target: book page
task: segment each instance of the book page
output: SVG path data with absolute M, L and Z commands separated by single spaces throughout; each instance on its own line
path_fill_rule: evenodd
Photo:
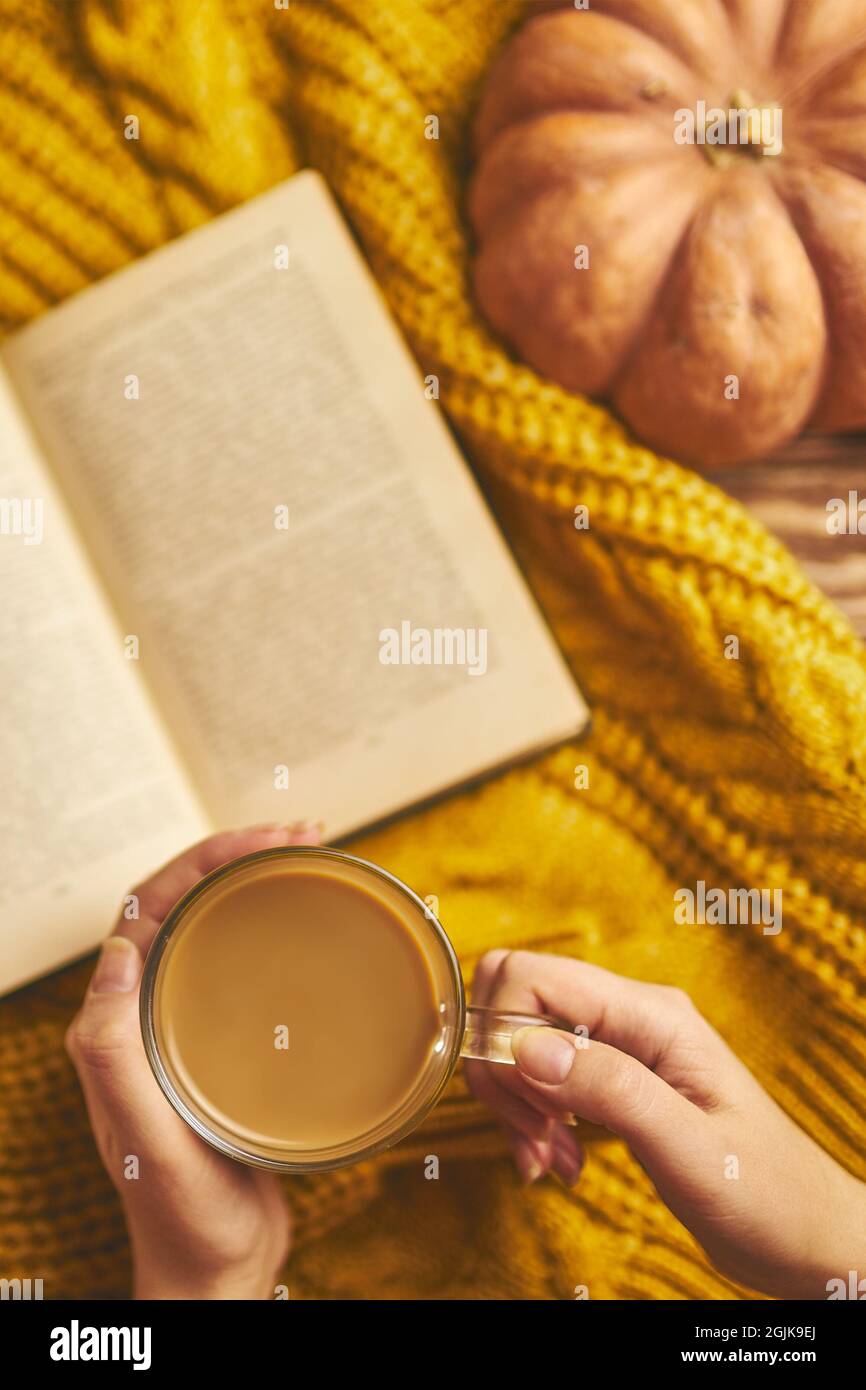
M 14 337 L 3 354 L 128 631 L 139 633 L 144 670 L 212 816 L 220 820 L 320 818 L 333 838 L 520 755 L 578 732 L 586 720 L 583 703 L 510 555 L 319 175 L 308 171 L 95 287 Z
M 4 694 L 0 739 L 0 993 L 90 950 L 110 931 L 125 894 L 143 876 L 204 832 L 204 818 L 177 768 L 133 665 L 123 654 L 123 642 L 72 531 L 61 502 L 38 457 L 5 378 L 0 371 L 0 682 Z

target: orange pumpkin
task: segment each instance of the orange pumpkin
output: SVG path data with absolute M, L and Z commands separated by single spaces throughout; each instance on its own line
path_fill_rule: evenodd
M 478 162 L 470 192 L 470 213 L 478 244 L 475 272 L 476 297 L 494 328 L 538 371 L 574 391 L 607 397 L 640 438 L 660 451 L 707 466 L 730 463 L 770 452 L 807 426 L 835 432 L 866 427 L 866 0 L 593 0 L 582 10 L 571 0 L 535 0 L 529 22 L 507 43 L 486 80 L 476 124 Z

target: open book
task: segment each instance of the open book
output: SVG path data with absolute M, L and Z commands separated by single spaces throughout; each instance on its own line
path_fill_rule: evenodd
M 0 354 L 0 662 L 5 700 L 0 811 L 0 990 L 8 990 L 89 950 L 105 935 L 129 886 L 187 844 L 219 827 L 321 818 L 330 841 L 580 732 L 587 709 L 412 359 L 404 346 L 320 176 L 307 171 L 127 268 L 11 336 Z

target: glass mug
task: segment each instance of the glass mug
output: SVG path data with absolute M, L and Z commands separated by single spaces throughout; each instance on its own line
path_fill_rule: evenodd
M 396 1144 L 421 1123 L 440 1097 L 461 1057 L 502 1065 L 514 1065 L 510 1037 L 521 1027 L 563 1027 L 547 1016 L 500 1012 L 467 1004 L 459 962 L 447 934 L 430 907 L 403 882 L 376 864 L 328 847 L 288 846 L 254 852 L 217 868 L 195 885 L 171 910 L 154 939 L 145 961 L 140 996 L 140 1017 L 144 1047 L 154 1076 L 171 1105 L 198 1135 L 223 1154 L 253 1166 L 290 1173 L 324 1171 L 354 1164 Z M 410 1090 L 386 1118 L 351 1139 L 300 1149 L 284 1138 L 251 1135 L 203 1097 L 182 1075 L 183 1068 L 172 1061 L 163 1001 L 165 975 L 185 928 L 214 894 L 262 878 L 261 867 L 271 862 L 323 870 L 327 861 L 338 868 L 338 883 L 374 890 L 375 901 L 390 907 L 424 958 L 438 1006 L 435 1040 Z

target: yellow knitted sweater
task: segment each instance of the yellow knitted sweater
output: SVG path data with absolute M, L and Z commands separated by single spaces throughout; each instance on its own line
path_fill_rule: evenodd
M 809 585 L 788 554 L 737 505 L 688 471 L 637 447 L 608 413 L 514 365 L 484 328 L 469 294 L 463 201 L 468 123 L 487 60 L 526 7 L 521 0 L 253 0 L 0 0 L 0 326 L 7 332 L 112 270 L 310 163 L 326 174 L 424 371 L 440 376 L 442 402 L 596 711 L 592 738 L 358 843 L 422 892 L 435 894 L 468 976 L 485 948 L 524 945 L 582 956 L 629 975 L 681 984 L 788 1112 L 845 1166 L 866 1179 L 866 1008 L 861 975 L 866 954 L 866 667 L 863 650 L 840 615 Z M 298 1230 L 287 1279 L 293 1297 L 568 1298 L 583 1284 L 594 1298 L 727 1298 L 744 1294 L 713 1273 L 618 1140 L 594 1137 L 583 1181 L 572 1195 L 551 1179 L 522 1191 L 493 1123 L 468 1097 L 459 1076 L 425 1128 L 387 1157 L 348 1172 L 290 1183 Z M 0 1005 L 0 1274 L 41 1274 L 47 1296 L 125 1294 L 128 1255 L 117 1201 L 99 1165 L 61 1035 L 83 989 L 89 962 L 25 990 Z M 702 877 L 708 884 L 782 887 L 785 925 L 777 937 L 745 927 L 674 927 L 672 892 Z M 574 531 L 575 504 L 589 506 L 591 530 Z M 423 1157 L 439 1155 L 440 1180 L 425 1181 Z M 140 117 L 140 140 L 123 139 L 125 115 Z M 574 790 L 575 763 L 589 765 L 589 788 Z M 740 660 L 723 659 L 726 635 L 739 636 Z M 440 118 L 440 140 L 424 139 L 425 116 Z

